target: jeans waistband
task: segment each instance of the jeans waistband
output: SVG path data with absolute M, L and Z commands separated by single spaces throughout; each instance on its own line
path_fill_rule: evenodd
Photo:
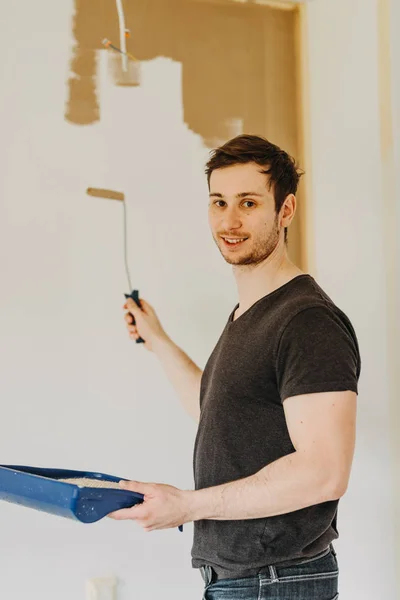
M 291 561 L 287 561 L 263 567 L 251 573 L 231 573 L 229 574 L 225 571 L 215 569 L 209 565 L 207 565 L 200 567 L 200 572 L 206 586 L 207 586 L 220 580 L 230 578 L 236 579 L 237 578 L 257 576 L 261 574 L 269 575 L 272 580 L 276 580 L 277 576 L 276 569 L 300 566 L 319 559 L 329 554 L 330 551 L 335 557 L 336 553 L 331 543 L 326 549 L 311 557 Z

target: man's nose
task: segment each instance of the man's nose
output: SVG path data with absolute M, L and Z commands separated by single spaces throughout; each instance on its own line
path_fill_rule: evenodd
M 227 207 L 224 212 L 222 226 L 226 231 L 234 230 L 239 229 L 242 225 L 242 221 L 239 212 L 236 207 Z

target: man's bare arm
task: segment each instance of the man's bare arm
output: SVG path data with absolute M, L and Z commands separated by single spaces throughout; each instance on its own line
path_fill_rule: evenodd
M 152 306 L 141 298 L 141 309 L 134 303 L 132 299 L 128 299 L 125 307 L 128 311 L 125 316 L 128 331 L 132 339 L 137 339 L 141 337 L 144 341 L 145 348 L 155 353 L 161 364 L 167 376 L 177 393 L 186 411 L 198 422 L 200 414 L 200 386 L 202 371 L 183 350 L 178 347 L 165 332 Z M 136 320 L 133 326 L 132 314 Z
M 348 483 L 354 451 L 357 396 L 353 391 L 308 394 L 289 398 L 283 402 L 288 429 L 295 451 L 281 458 L 268 465 L 252 476 L 225 484 L 196 491 L 189 491 L 187 499 L 189 507 L 190 520 L 210 519 L 215 520 L 236 520 L 268 517 L 287 513 L 327 501 L 338 499 L 345 493 Z
M 200 415 L 200 387 L 202 371 L 190 358 L 190 357 L 169 338 L 158 340 L 154 346 L 154 351 L 162 366 L 167 376 L 177 393 L 182 404 L 187 412 L 198 422 Z

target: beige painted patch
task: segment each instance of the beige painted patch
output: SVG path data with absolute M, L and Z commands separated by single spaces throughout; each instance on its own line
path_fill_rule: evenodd
M 66 104 L 66 108 L 65 117 L 67 121 L 80 125 L 92 124 L 100 119 L 100 113 L 97 95 L 95 74 L 96 70 L 96 56 L 94 50 L 86 50 L 77 46 L 74 47 L 73 56 L 71 63 L 71 74 L 68 81 L 68 87 L 69 97 Z
M 233 0 L 189 0 L 198 2 L 225 5 L 229 5 L 233 3 L 260 5 L 264 6 L 268 6 L 282 10 L 295 10 L 297 4 L 296 0 Z
M 281 101 L 278 105 L 270 105 L 266 92 L 270 87 L 281 88 L 281 67 L 293 58 L 293 49 L 280 42 L 276 48 L 276 40 L 287 41 L 294 26 L 293 15 L 285 11 L 254 5 L 230 3 L 221 5 L 189 0 L 137 0 L 131 3 L 125 2 L 125 20 L 132 33 L 127 42 L 127 51 L 144 62 L 160 55 L 182 63 L 184 119 L 190 129 L 201 136 L 207 145 L 211 146 L 230 137 L 230 122 L 240 120 L 245 131 L 265 131 L 265 124 L 275 122 L 278 129 L 282 124 L 274 118 L 276 112 L 282 113 Z M 66 117 L 77 124 L 94 122 L 99 119 L 100 113 L 95 84 L 97 73 L 96 52 L 113 52 L 102 47 L 102 39 L 107 38 L 118 44 L 119 34 L 115 2 L 108 0 L 97 0 L 95 11 L 91 0 L 75 0 L 74 35 L 77 43 L 73 50 L 72 67 L 73 75 L 69 81 L 69 97 Z M 273 67 L 278 79 L 271 84 L 271 76 L 265 72 L 266 62 Z M 282 98 L 283 105 L 287 105 L 287 100 Z M 273 39 L 267 37 L 272 31 Z
M 131 37 L 127 41 L 127 51 L 141 61 L 148 61 L 160 56 L 167 57 L 182 64 L 182 99 L 184 120 L 190 130 L 202 137 L 206 146 L 214 147 L 241 133 L 253 133 L 263 135 L 297 158 L 299 154 L 298 117 L 298 90 L 296 50 L 296 10 L 287 11 L 251 3 L 240 3 L 229 0 L 137 0 L 124 4 L 126 25 L 131 31 Z M 95 123 L 101 116 L 96 90 L 96 55 L 98 51 L 111 52 L 103 48 L 102 41 L 106 38 L 118 44 L 119 32 L 115 2 L 108 0 L 96 0 L 96 10 L 90 0 L 75 0 L 74 34 L 76 41 L 72 61 L 74 76 L 70 78 L 66 118 L 77 124 Z M 295 219 L 290 229 L 290 254 L 301 267 L 300 234 L 300 219 Z

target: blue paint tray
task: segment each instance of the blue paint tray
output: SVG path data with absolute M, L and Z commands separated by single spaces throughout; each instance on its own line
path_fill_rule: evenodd
M 4 465 L 0 467 L 0 499 L 27 507 L 86 523 L 94 523 L 114 511 L 125 508 L 129 508 L 136 504 L 143 502 L 144 495 L 121 489 L 85 487 L 59 481 L 61 479 L 86 478 L 114 482 L 118 482 L 123 479 L 104 474 L 78 471 Z

